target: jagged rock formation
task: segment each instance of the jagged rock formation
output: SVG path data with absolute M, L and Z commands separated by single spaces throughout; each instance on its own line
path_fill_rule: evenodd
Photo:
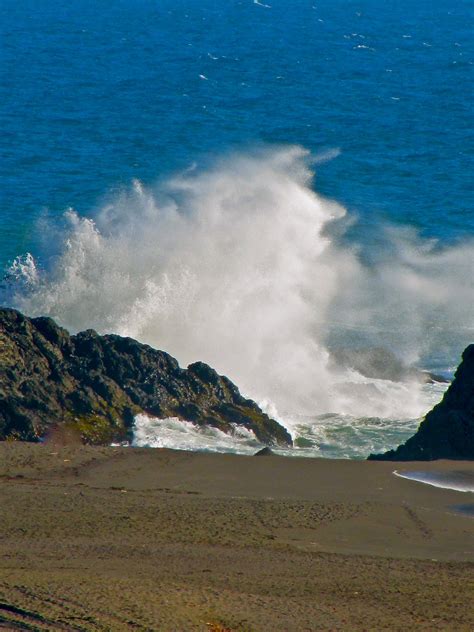
M 72 336 L 48 317 L 29 318 L 14 309 L 0 308 L 0 440 L 11 439 L 37 441 L 56 426 L 74 429 L 86 443 L 104 444 L 129 438 L 134 417 L 139 412 L 161 418 L 173 416 L 202 425 L 211 425 L 231 434 L 236 424 L 253 431 L 259 440 L 267 444 L 291 445 L 291 437 L 285 429 L 260 410 L 256 403 L 241 396 L 237 387 L 229 380 L 202 362 L 197 362 L 184 369 L 169 355 L 129 338 L 112 335 L 101 336 L 91 329 Z
M 370 455 L 368 459 L 377 460 L 431 460 L 444 458 L 449 459 L 474 459 L 474 344 L 470 344 L 465 350 L 462 357 L 462 361 L 457 370 L 453 381 L 443 397 L 442 401 L 431 410 L 420 425 L 415 435 L 404 444 L 384 454 Z

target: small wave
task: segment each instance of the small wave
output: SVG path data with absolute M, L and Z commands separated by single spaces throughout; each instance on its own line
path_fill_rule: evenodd
M 134 433 L 132 445 L 138 447 L 170 448 L 172 449 L 224 453 L 253 454 L 262 446 L 252 432 L 240 426 L 234 426 L 233 434 L 227 434 L 216 428 L 208 426 L 199 426 L 191 422 L 173 418 L 159 419 L 142 414 L 135 416 Z
M 360 44 L 359 44 L 355 46 L 354 45 L 353 50 L 362 49 L 373 51 L 377 50 L 376 49 L 372 47 L 366 45 Z
M 286 423 L 294 439 L 294 447 L 285 453 L 289 456 L 296 456 L 317 458 L 354 459 L 365 459 L 371 453 L 378 453 L 383 452 L 403 442 L 414 433 L 420 420 L 400 419 L 391 420 L 378 417 L 358 417 L 333 413 L 313 417 L 300 416 Z
M 463 492 L 474 492 L 474 471 L 464 470 L 454 470 L 445 472 L 412 471 L 404 472 L 400 472 L 396 470 L 392 473 L 399 477 L 430 485 L 435 487 Z

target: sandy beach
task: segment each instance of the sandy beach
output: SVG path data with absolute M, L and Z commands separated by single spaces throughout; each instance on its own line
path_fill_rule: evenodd
M 474 518 L 459 514 L 452 507 L 470 502 L 471 494 L 438 488 L 394 476 L 392 470 L 460 471 L 474 473 L 473 462 L 392 463 L 205 454 L 153 449 L 102 448 L 6 443 L 0 444 L 1 531 L 0 548 L 0 628 L 10 630 L 274 630 L 471 630 L 474 626 L 472 599 L 474 572 Z

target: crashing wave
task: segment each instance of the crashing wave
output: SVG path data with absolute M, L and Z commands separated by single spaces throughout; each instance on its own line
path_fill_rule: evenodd
M 182 365 L 199 359 L 209 363 L 236 382 L 244 393 L 259 401 L 270 400 L 290 427 L 292 416 L 334 413 L 345 416 L 412 420 L 420 417 L 433 404 L 420 380 L 395 381 L 365 374 L 338 361 L 334 348 L 384 348 L 393 352 L 405 367 L 415 364 L 436 350 L 448 357 L 456 356 L 472 334 L 472 322 L 467 321 L 474 299 L 474 245 L 466 243 L 442 249 L 433 241 L 423 241 L 409 228 L 381 227 L 375 238 L 365 244 L 350 242 L 347 229 L 354 220 L 342 206 L 314 192 L 312 166 L 319 160 L 300 147 L 285 147 L 223 158 L 206 170 L 191 169 L 149 189 L 139 182 L 87 219 L 68 209 L 62 230 L 56 226 L 44 233 L 45 243 L 54 244 L 54 252 L 42 252 L 43 267 L 36 266 L 31 255 L 12 264 L 7 303 L 31 315 L 49 315 L 72 331 L 88 328 L 130 336 L 175 355 Z

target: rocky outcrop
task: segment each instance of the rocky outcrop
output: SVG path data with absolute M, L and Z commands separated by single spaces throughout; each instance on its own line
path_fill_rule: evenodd
M 431 410 L 420 425 L 416 434 L 405 443 L 394 450 L 379 455 L 370 455 L 369 459 L 376 460 L 431 460 L 444 458 L 449 459 L 474 459 L 474 343 L 465 349 L 462 357 L 462 361 L 457 370 L 453 381 L 443 397 L 442 401 Z
M 253 456 L 261 457 L 262 456 L 274 456 L 275 453 L 267 446 L 257 451 Z
M 86 443 L 105 444 L 130 438 L 135 414 L 144 413 L 160 418 L 176 417 L 202 425 L 209 425 L 231 434 L 237 424 L 253 431 L 259 440 L 267 444 L 291 445 L 291 437 L 283 427 L 263 413 L 256 403 L 243 397 L 233 383 L 202 362 L 197 362 L 184 369 L 168 354 L 131 339 L 113 335 L 101 336 L 91 329 L 72 336 L 48 317 L 29 318 L 14 309 L 0 308 L 0 440 L 11 439 L 37 441 L 56 426 L 72 428 Z

